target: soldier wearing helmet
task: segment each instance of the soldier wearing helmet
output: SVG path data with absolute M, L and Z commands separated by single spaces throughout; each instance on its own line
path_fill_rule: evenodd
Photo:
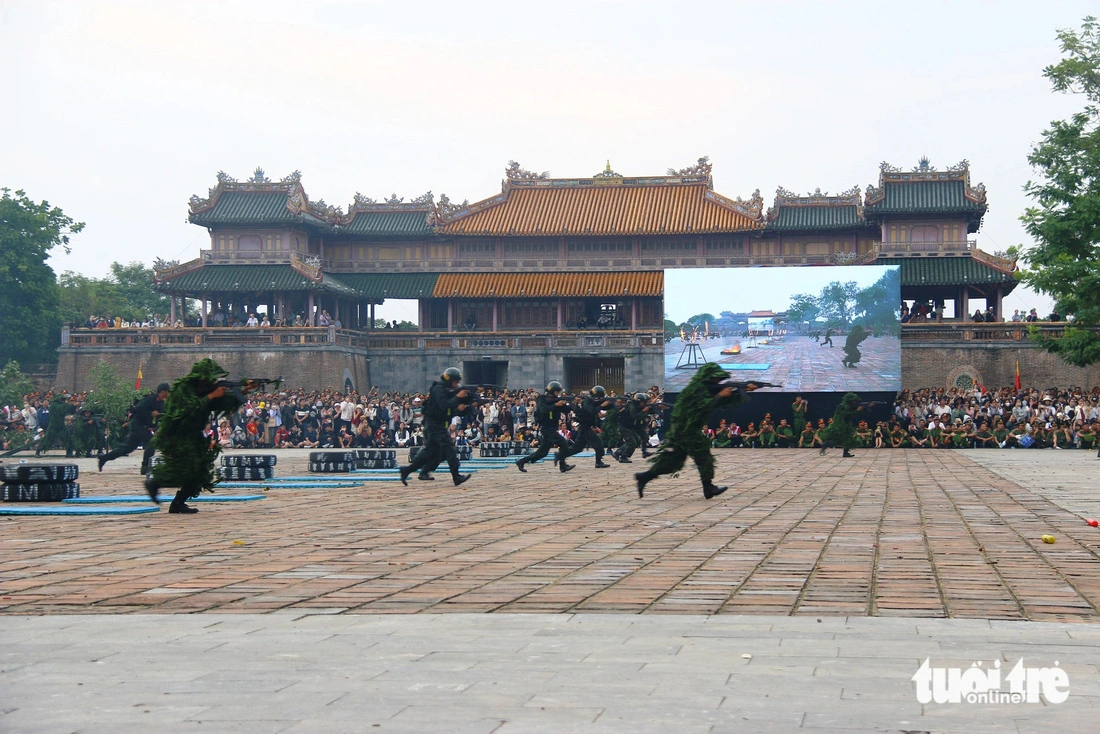
M 623 444 L 613 455 L 615 459 L 621 463 L 632 463 L 631 457 L 636 449 L 641 446 L 643 458 L 648 458 L 649 454 L 646 450 L 646 427 L 652 407 L 648 402 L 649 396 L 643 392 L 637 392 L 632 397 L 620 410 L 618 416 L 620 432 L 623 439 Z
M 612 401 L 607 399 L 605 387 L 596 384 L 584 399 L 579 407 L 574 410 L 574 417 L 578 425 L 578 430 L 572 446 L 566 457 L 580 453 L 584 448 L 589 447 L 594 449 L 596 454 L 595 463 L 595 468 L 609 468 L 609 464 L 603 462 L 604 448 L 599 432 L 595 427 L 601 420 L 601 413 L 612 405 Z
M 569 453 L 569 442 L 559 432 L 560 419 L 572 411 L 571 403 L 561 395 L 563 388 L 559 381 L 551 381 L 547 386 L 545 392 L 537 398 L 535 418 L 539 425 L 540 434 L 539 445 L 535 453 L 517 460 L 516 465 L 520 472 L 526 472 L 526 464 L 537 462 L 549 454 L 552 447 L 558 447 L 556 462 L 563 473 L 572 470 L 576 466 L 565 463 Z
M 459 474 L 459 460 L 449 433 L 449 426 L 451 418 L 464 412 L 469 405 L 470 391 L 459 387 L 462 377 L 460 370 L 451 366 L 443 372 L 439 381 L 432 383 L 427 401 L 423 408 L 425 443 L 417 457 L 407 466 L 400 468 L 400 481 L 407 487 L 407 476 L 426 467 L 436 467 L 442 458 L 447 461 L 455 487 L 468 480 L 470 475 Z

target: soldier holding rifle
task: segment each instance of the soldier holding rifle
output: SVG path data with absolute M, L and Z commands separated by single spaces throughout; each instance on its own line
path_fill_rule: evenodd
M 423 409 L 425 442 L 416 459 L 406 466 L 399 469 L 401 483 L 406 486 L 408 476 L 425 468 L 434 469 L 441 459 L 446 459 L 455 487 L 466 481 L 471 477 L 459 473 L 459 460 L 449 433 L 449 426 L 451 418 L 466 411 L 472 400 L 469 388 L 460 388 L 461 371 L 451 366 L 442 373 L 440 380 L 432 383 L 427 401 Z

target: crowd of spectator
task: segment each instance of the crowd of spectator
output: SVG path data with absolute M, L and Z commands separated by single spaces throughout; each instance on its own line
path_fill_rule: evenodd
M 870 448 L 1019 448 L 1092 449 L 1100 446 L 1100 386 L 1089 391 L 1075 387 L 1066 389 L 925 389 L 899 392 L 888 420 L 860 422 L 856 432 L 863 446 Z M 404 448 L 422 444 L 424 394 L 390 392 L 365 394 L 330 390 L 281 389 L 275 392 L 252 394 L 236 413 L 212 418 L 205 433 L 227 449 L 268 448 Z M 105 451 L 123 438 L 123 421 L 106 421 L 87 408 L 88 394 L 49 393 L 27 395 L 23 406 L 0 406 L 0 445 L 7 449 L 43 440 L 52 418 L 51 409 L 64 412 L 56 441 L 73 456 Z M 821 432 L 831 418 L 798 396 L 786 415 L 764 414 L 744 426 L 721 419 L 704 429 L 715 448 L 821 448 Z M 482 404 L 453 419 L 450 431 L 456 444 L 476 446 L 485 441 L 528 441 L 535 445 L 534 406 L 538 390 L 488 391 Z M 651 447 L 660 444 L 669 410 L 654 411 L 647 430 Z M 572 438 L 573 425 L 564 419 L 558 428 L 565 437 Z M 608 443 L 614 443 L 618 431 L 606 423 Z M 646 392 L 656 402 L 663 398 L 657 386 Z

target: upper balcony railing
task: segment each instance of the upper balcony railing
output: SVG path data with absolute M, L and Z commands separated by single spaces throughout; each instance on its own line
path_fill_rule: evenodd
M 269 328 L 229 327 L 215 328 L 173 327 L 149 329 L 66 329 L 62 330 L 62 348 L 115 348 L 198 347 L 207 348 L 254 346 L 315 347 L 327 345 L 337 345 L 371 350 L 504 349 L 532 349 L 565 348 L 588 350 L 625 348 L 644 349 L 664 349 L 663 333 L 651 330 L 561 331 L 533 330 L 529 331 L 461 332 L 426 332 L 391 330 L 360 331 L 330 327 L 301 327 Z
M 908 323 L 902 325 L 902 342 L 1029 342 L 1029 327 L 1033 327 L 1041 334 L 1048 337 L 1055 337 L 1062 334 L 1068 322 L 1038 322 L 1030 324 L 1025 322 L 999 322 L 985 323 L 954 321 L 924 323 Z
M 977 250 L 977 244 L 975 240 L 966 240 L 964 241 L 927 242 L 906 242 L 902 243 L 888 242 L 877 243 L 876 247 L 880 257 L 910 257 L 969 254 Z
M 291 250 L 244 250 L 240 251 L 200 250 L 200 257 L 204 263 L 215 264 L 288 264 L 291 259 Z

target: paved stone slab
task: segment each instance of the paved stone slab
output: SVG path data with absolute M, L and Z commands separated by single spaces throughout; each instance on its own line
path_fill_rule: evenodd
M 1082 649 L 1100 647 L 1100 625 L 1031 622 L 1002 625 L 953 619 L 806 617 L 581 614 L 330 615 L 282 611 L 274 614 L 7 616 L 0 627 L 0 731 L 219 731 L 547 732 L 890 731 L 980 732 L 1085 730 L 1100 699 L 1100 676 L 1095 665 L 1064 663 L 1064 643 L 1072 633 Z M 1014 665 L 1023 646 L 1026 666 L 1061 665 L 1069 677 L 1069 699 L 1059 704 L 919 704 L 911 678 L 926 657 L 933 666 Z M 976 656 L 957 661 L 944 648 L 945 640 L 969 639 Z
M 267 502 L 205 504 L 199 514 L 106 518 L 8 517 L 0 519 L 0 614 L 324 611 L 328 613 L 499 612 L 803 615 L 1095 621 L 1100 618 L 1100 533 L 1071 510 L 1093 485 L 1020 484 L 1005 477 L 1021 473 L 985 468 L 1029 452 L 866 450 L 852 460 L 807 450 L 719 450 L 718 481 L 732 488 L 717 500 L 703 501 L 694 469 L 652 483 L 639 501 L 631 479 L 641 462 L 596 471 L 584 463 L 564 477 L 548 462 L 521 472 L 484 472 L 455 489 L 444 472 L 436 481 L 268 493 Z M 126 457 L 97 472 L 93 460 L 80 460 L 83 495 L 90 497 L 141 493 L 136 457 Z M 1100 462 L 1079 465 L 1086 452 L 1036 452 L 1049 477 L 1100 470 Z M 279 451 L 279 474 L 301 474 L 309 452 Z M 1043 534 L 1056 536 L 1054 546 L 1040 541 Z

